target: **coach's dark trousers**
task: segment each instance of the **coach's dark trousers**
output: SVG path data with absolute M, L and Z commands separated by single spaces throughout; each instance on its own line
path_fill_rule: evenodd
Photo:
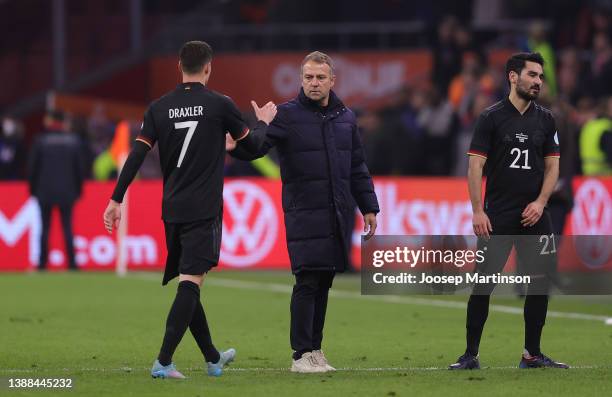
M 75 258 L 74 245 L 73 241 L 74 239 L 72 228 L 72 214 L 74 202 L 72 202 L 61 204 L 55 204 L 39 201 L 39 204 L 41 213 L 42 227 L 40 243 L 39 269 L 45 269 L 48 261 L 48 243 L 52 208 L 57 205 L 59 207 L 64 238 L 66 246 L 66 251 L 68 267 L 71 269 L 77 269 Z
M 324 325 L 327 306 L 329 289 L 331 288 L 335 274 L 335 271 L 302 271 L 294 275 L 296 278 L 296 283 L 293 288 L 290 308 L 291 314 L 291 324 L 290 335 L 291 347 L 295 351 L 294 358 L 300 358 L 302 353 L 321 349 Z

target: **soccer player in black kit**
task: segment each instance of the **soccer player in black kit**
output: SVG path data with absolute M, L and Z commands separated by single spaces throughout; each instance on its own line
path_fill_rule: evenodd
M 212 49 L 206 42 L 192 41 L 182 45 L 179 56 L 183 83 L 150 105 L 145 113 L 142 128 L 127 159 L 104 215 L 104 224 L 109 233 L 118 225 L 121 218 L 120 204 L 129 185 L 135 176 L 149 150 L 158 142 L 163 181 L 162 217 L 164 222 L 168 255 L 163 280 L 163 286 L 178 275 L 179 279 L 176 297 L 167 317 L 165 333 L 160 352 L 151 370 L 153 378 L 184 378 L 172 361 L 172 356 L 188 327 L 206 359 L 208 376 L 220 376 L 224 365 L 235 359 L 235 349 L 219 352 L 213 345 L 204 310 L 200 300 L 200 290 L 205 274 L 218 263 L 221 243 L 223 173 L 226 133 L 255 150 L 262 144 L 267 127 L 276 114 L 276 106 L 271 102 L 260 108 L 253 103 L 258 122 L 253 131 L 249 131 L 232 99 L 206 88 L 211 72 Z
M 552 113 L 534 102 L 537 98 L 543 83 L 543 59 L 539 53 L 518 53 L 509 58 L 506 64 L 506 74 L 510 87 L 510 93 L 508 97 L 486 109 L 478 119 L 469 151 L 468 185 L 473 212 L 473 225 L 475 234 L 479 237 L 479 249 L 485 249 L 485 260 L 476 267 L 479 274 L 492 275 L 502 270 L 514 245 L 521 260 L 532 275 L 524 305 L 525 339 L 523 354 L 519 364 L 520 368 L 552 367 L 557 368 L 570 368 L 566 364 L 555 362 L 540 351 L 541 334 L 546 318 L 550 277 L 547 271 L 554 267 L 556 260 L 552 224 L 546 205 L 558 178 L 560 153 L 558 137 Z M 488 314 L 490 296 L 496 284 L 484 284 L 476 284 L 468 301 L 466 326 L 467 336 L 467 347 L 465 353 L 448 369 L 480 369 L 478 357 L 480 340 Z M 483 170 L 485 163 L 487 180 L 484 207 L 481 201 L 481 190 Z

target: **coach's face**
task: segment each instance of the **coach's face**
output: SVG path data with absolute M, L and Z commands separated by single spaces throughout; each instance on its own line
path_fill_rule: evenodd
M 522 70 L 520 75 L 516 75 L 516 91 L 519 96 L 526 100 L 533 100 L 538 98 L 543 82 L 544 75 L 542 66 L 536 62 L 526 61 L 525 66 Z
M 325 63 L 320 63 L 309 61 L 304 64 L 302 68 L 302 85 L 304 92 L 307 97 L 323 106 L 327 106 L 330 90 L 334 86 L 335 78 L 332 74 L 330 66 Z

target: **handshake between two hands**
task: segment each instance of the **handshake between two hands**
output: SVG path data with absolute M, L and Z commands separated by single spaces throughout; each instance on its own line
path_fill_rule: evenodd
M 262 121 L 268 125 L 272 122 L 277 112 L 277 107 L 271 100 L 260 108 L 255 101 L 251 99 L 251 104 L 254 110 L 256 117 L 258 121 Z M 234 150 L 236 146 L 236 142 L 228 132 L 226 135 L 226 150 L 229 151 Z

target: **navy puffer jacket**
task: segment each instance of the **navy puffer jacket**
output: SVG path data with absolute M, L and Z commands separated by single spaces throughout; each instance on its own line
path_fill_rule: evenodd
M 245 160 L 250 160 L 263 156 L 274 146 L 278 149 L 282 184 L 282 202 L 286 229 L 287 245 L 293 273 L 297 273 L 303 270 L 333 270 L 339 272 L 347 270 L 349 241 L 344 241 L 350 218 L 354 216 L 353 197 L 362 214 L 380 212 L 372 180 L 367 167 L 354 113 L 343 104 L 334 93 L 330 92 L 329 105 L 325 111 L 307 97 L 301 89 L 299 96 L 290 101 L 279 105 L 276 117 L 267 129 L 266 138 L 258 153 L 248 153 L 240 144 L 230 155 Z

